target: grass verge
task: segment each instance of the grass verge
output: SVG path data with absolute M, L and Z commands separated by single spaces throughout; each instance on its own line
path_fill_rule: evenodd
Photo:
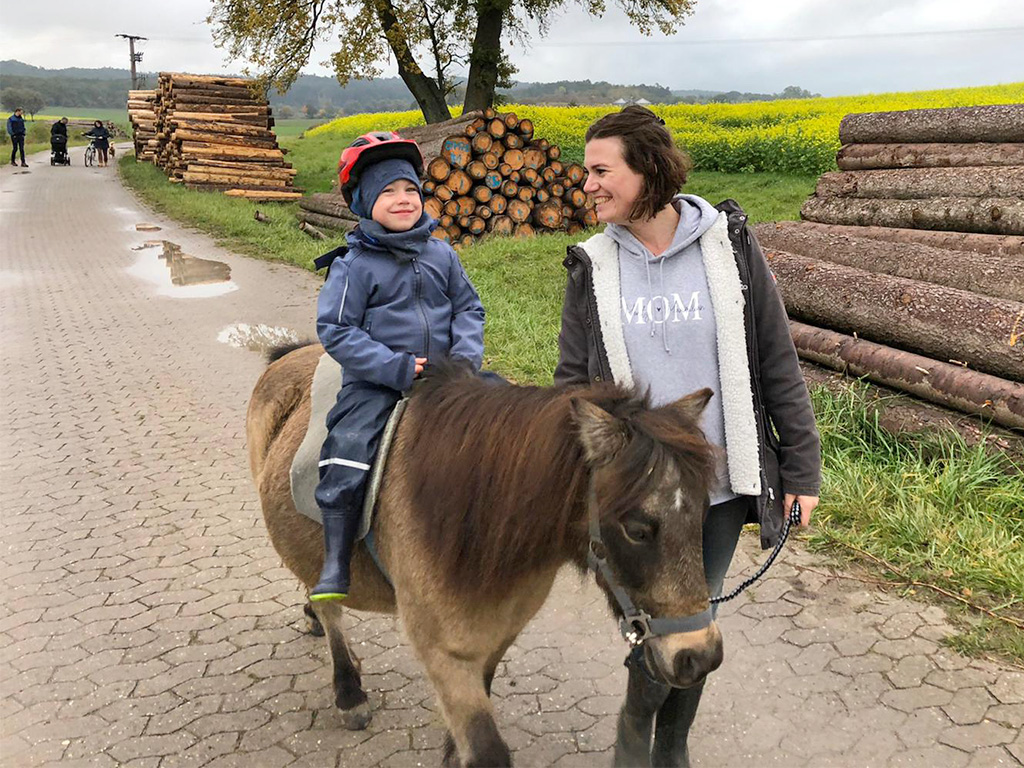
M 875 409 L 868 407 L 866 386 L 840 395 L 819 387 L 812 392 L 822 442 L 824 474 L 821 501 L 809 539 L 812 545 L 841 558 L 861 562 L 896 587 L 919 598 L 939 598 L 951 608 L 965 633 L 951 639 L 951 645 L 971 653 L 991 652 L 1024 663 L 1024 466 L 979 444 L 969 447 L 956 432 L 896 436 L 879 427 Z M 980 609 L 996 613 L 1011 621 L 997 620 Z
M 956 435 L 894 436 L 879 427 L 862 393 L 839 395 L 818 388 L 813 394 L 823 440 L 824 486 L 816 523 L 808 537 L 812 546 L 867 565 L 895 586 L 920 596 L 939 596 L 927 583 L 982 607 L 1024 622 L 1024 469 L 1005 459 L 968 446 Z M 486 366 L 521 383 L 549 383 L 557 358 L 557 336 L 566 274 L 561 264 L 567 246 L 579 238 L 562 235 L 545 235 L 526 240 L 494 238 L 462 251 L 461 257 L 487 308 Z M 341 240 L 313 241 L 295 228 L 295 204 L 255 204 L 214 193 L 193 192 L 168 183 L 160 170 L 127 156 L 118 161 L 122 178 L 146 203 L 176 219 L 206 231 L 231 250 L 310 268 L 312 259 Z M 745 206 L 754 221 L 797 217 L 799 205 L 813 189 L 815 177 L 693 172 L 685 190 L 715 201 L 731 196 Z M 950 644 L 973 654 L 993 653 L 1024 663 L 1024 631 L 948 599 L 943 600 L 965 628 Z M 304 159 L 325 163 L 328 153 L 311 142 L 290 157 L 302 171 Z M 252 215 L 257 206 L 273 218 L 270 225 L 254 222 Z M 898 575 L 879 565 L 882 560 L 900 570 Z M 322 168 L 314 175 L 322 179 L 328 171 Z

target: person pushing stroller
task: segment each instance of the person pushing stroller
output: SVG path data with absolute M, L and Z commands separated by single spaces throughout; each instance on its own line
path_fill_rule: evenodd
M 51 126 L 51 165 L 70 165 L 71 161 L 67 151 L 68 136 L 67 131 L 68 118 L 63 117 Z
M 311 601 L 345 599 L 350 588 L 349 566 L 356 532 L 359 527 L 367 478 L 391 412 L 429 361 L 445 357 L 461 359 L 479 373 L 483 356 L 484 309 L 452 246 L 431 235 L 439 223 L 423 211 L 423 195 L 419 180 L 423 165 L 418 145 L 392 132 L 367 133 L 343 151 L 339 164 L 339 180 L 344 197 L 361 221 L 347 239 L 348 245 L 325 256 L 334 257 L 318 301 L 317 332 L 326 352 L 343 367 L 343 384 L 327 420 L 328 435 L 319 457 L 320 481 L 314 495 L 323 517 L 325 560 L 318 584 L 310 592 Z

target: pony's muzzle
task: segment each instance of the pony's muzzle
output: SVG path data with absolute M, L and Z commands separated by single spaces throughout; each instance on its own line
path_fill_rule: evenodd
M 674 687 L 688 688 L 698 684 L 721 665 L 724 655 L 722 635 L 716 623 L 712 622 L 708 627 L 697 631 L 680 633 L 652 638 L 644 644 L 644 656 L 650 671 L 657 678 Z

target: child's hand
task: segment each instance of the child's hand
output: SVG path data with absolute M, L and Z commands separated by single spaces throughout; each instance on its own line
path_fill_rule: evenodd
M 415 357 L 415 376 L 417 377 L 424 371 L 424 367 L 427 363 L 427 358 Z

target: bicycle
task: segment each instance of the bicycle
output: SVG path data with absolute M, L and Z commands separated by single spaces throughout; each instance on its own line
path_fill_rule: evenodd
M 97 151 L 94 139 L 86 148 L 84 158 L 84 163 L 86 167 L 94 166 L 97 153 Z

